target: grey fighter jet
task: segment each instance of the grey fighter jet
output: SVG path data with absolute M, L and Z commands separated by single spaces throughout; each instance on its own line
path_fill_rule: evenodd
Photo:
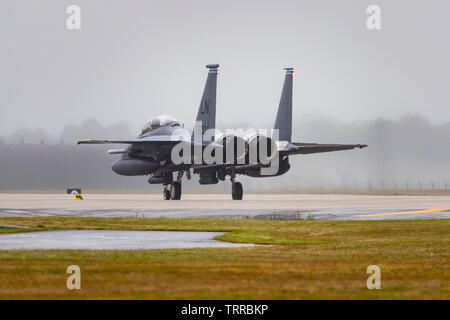
M 292 142 L 292 108 L 293 68 L 285 68 L 285 75 L 283 88 L 274 126 L 278 134 L 278 139 L 258 133 L 254 133 L 241 136 L 232 134 L 219 134 L 215 133 L 216 112 L 216 95 L 218 64 L 206 65 L 208 69 L 208 75 L 198 111 L 194 128 L 191 132 L 187 130 L 174 118 L 168 115 L 161 114 L 154 117 L 145 124 L 140 135 L 136 139 L 124 140 L 82 140 L 77 144 L 125 144 L 126 148 L 109 150 L 108 154 L 122 154 L 121 158 L 112 165 L 112 170 L 119 175 L 129 176 L 146 175 L 150 184 L 163 184 L 163 199 L 168 200 L 180 200 L 182 191 L 181 184 L 183 175 L 186 174 L 187 179 L 191 179 L 191 171 L 199 176 L 199 183 L 203 185 L 214 184 L 229 177 L 232 185 L 232 200 L 241 200 L 243 196 L 242 184 L 236 181 L 236 175 L 245 175 L 256 177 L 278 176 L 284 174 L 290 169 L 289 155 L 306 154 L 365 148 L 366 144 L 325 144 Z M 187 158 L 191 160 L 180 163 L 174 161 L 173 154 L 174 149 L 179 147 L 188 148 L 183 150 L 199 150 L 203 152 L 208 149 L 212 150 L 211 155 L 218 155 L 213 162 L 196 158 L 196 153 L 186 153 Z M 269 174 L 263 174 L 262 169 L 268 167 L 267 159 L 277 160 L 276 171 Z M 262 154 L 267 155 L 266 160 L 258 156 L 252 157 L 250 152 L 252 145 L 258 150 L 263 150 Z M 215 134 L 205 137 L 205 133 L 212 130 Z

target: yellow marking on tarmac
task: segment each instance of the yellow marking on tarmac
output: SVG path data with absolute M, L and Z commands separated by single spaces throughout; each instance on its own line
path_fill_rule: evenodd
M 429 209 L 413 211 L 398 212 L 384 213 L 369 214 L 359 215 L 355 215 L 358 217 L 362 217 L 379 216 L 398 215 L 409 214 L 428 213 L 439 212 L 446 211 L 450 211 L 450 209 L 448 208 L 437 208 L 435 209 Z

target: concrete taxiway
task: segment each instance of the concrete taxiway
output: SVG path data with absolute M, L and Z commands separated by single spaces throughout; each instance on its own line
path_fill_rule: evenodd
M 393 219 L 435 219 L 450 218 L 450 196 L 392 196 L 370 195 L 349 195 L 271 194 L 252 194 L 244 195 L 244 201 L 232 201 L 229 194 L 184 194 L 181 201 L 163 201 L 161 194 L 83 194 L 85 200 L 71 200 L 70 195 L 60 194 L 0 194 L 0 216 L 43 216 L 118 217 L 241 217 L 268 219 L 276 218 L 285 219 L 306 218 L 311 217 L 317 220 L 370 220 Z
M 192 248 L 219 247 L 233 247 L 252 246 L 252 244 L 242 244 L 222 242 L 213 239 L 214 237 L 224 234 L 216 232 L 190 232 L 168 231 L 123 231 L 101 230 L 60 230 L 56 231 L 50 231 L 4 234 L 0 234 L 0 250 L 21 249 L 78 249 L 113 250 L 142 249 Z

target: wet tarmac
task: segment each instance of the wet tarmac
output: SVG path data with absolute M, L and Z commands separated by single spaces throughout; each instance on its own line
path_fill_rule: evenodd
M 310 218 L 318 220 L 374 220 L 397 219 L 437 219 L 450 218 L 450 196 L 391 196 L 369 195 L 325 195 L 293 194 L 289 195 L 281 194 L 246 194 L 243 201 L 232 201 L 228 194 L 186 195 L 179 201 L 163 201 L 160 194 L 92 194 L 86 193 L 83 200 L 71 200 L 70 195 L 60 194 L 0 194 L 0 216 L 12 217 L 17 216 L 56 216 L 79 217 L 167 217 L 171 218 L 190 217 L 215 217 L 238 218 L 275 219 L 306 219 Z

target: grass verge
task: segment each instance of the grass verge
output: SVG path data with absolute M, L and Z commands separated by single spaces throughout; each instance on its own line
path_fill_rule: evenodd
M 229 232 L 216 239 L 225 241 L 271 245 L 240 248 L 217 248 L 150 250 L 0 250 L 0 299 L 44 299 L 48 298 L 69 299 L 145 298 L 150 299 L 395 299 L 450 299 L 449 279 L 450 220 L 321 221 L 301 220 L 206 219 L 100 218 L 34 217 L 30 218 L 0 218 L 0 224 L 26 226 L 31 229 L 0 228 L 0 233 L 45 230 L 78 229 L 218 231 Z M 66 287 L 66 267 L 73 264 L 79 265 L 82 273 L 82 289 L 70 291 Z M 366 286 L 367 277 L 366 270 L 369 265 L 377 265 L 381 267 L 382 290 L 368 290 Z

